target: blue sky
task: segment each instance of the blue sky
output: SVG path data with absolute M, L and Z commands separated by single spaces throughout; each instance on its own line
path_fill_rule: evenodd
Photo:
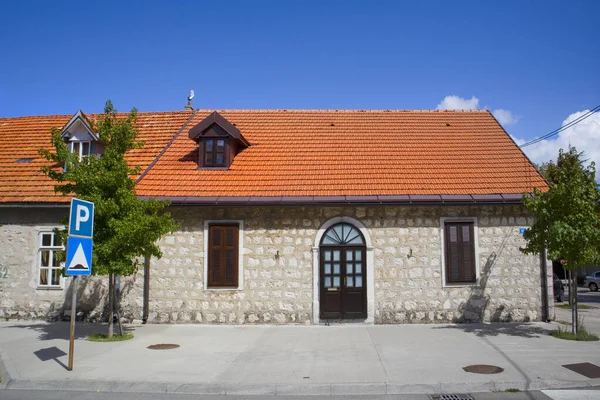
M 3 56 L 0 65 L 0 116 L 72 114 L 79 110 L 98 112 L 109 97 L 121 112 L 135 106 L 141 111 L 182 109 L 190 89 L 195 89 L 194 106 L 202 108 L 315 108 L 434 109 L 448 96 L 459 96 L 451 106 L 470 100 L 466 106 L 505 110 L 503 121 L 508 132 L 519 139 L 527 140 L 559 127 L 571 114 L 600 105 L 600 48 L 598 44 L 600 1 L 389 1 L 254 1 L 201 1 L 1 2 L 0 46 Z

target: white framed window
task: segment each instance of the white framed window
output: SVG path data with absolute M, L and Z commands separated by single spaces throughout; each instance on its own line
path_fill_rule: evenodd
M 83 157 L 88 156 L 90 155 L 91 147 L 91 142 L 89 141 L 72 141 L 70 147 L 70 149 L 71 153 L 79 155 L 78 156 L 78 161 L 82 161 Z
M 40 232 L 39 238 L 38 273 L 38 280 L 37 284 L 38 288 L 62 288 L 61 281 L 61 271 L 65 265 L 57 260 L 57 252 L 65 250 L 63 245 L 62 245 L 60 236 L 56 233 L 52 231 L 48 231 L 44 232 Z

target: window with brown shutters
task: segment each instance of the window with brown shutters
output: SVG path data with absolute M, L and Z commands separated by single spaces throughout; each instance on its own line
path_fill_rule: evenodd
M 209 252 L 208 259 L 208 282 L 207 287 L 213 288 L 217 287 L 227 287 L 238 288 L 238 264 L 239 250 L 238 246 L 239 230 L 239 225 L 210 225 L 209 228 L 208 248 Z
M 474 222 L 446 222 L 444 227 L 445 231 L 445 254 L 446 282 L 450 284 L 459 283 L 476 283 L 476 277 L 475 254 L 474 231 Z

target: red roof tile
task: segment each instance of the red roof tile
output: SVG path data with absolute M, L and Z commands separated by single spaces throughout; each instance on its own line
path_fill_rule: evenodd
M 197 145 L 187 137 L 189 130 L 209 114 L 208 110 L 201 110 L 138 183 L 137 193 L 144 196 L 339 196 L 445 194 L 502 194 L 531 192 L 533 187 L 547 188 L 546 183 L 529 161 L 488 111 L 246 111 L 224 110 L 218 112 L 238 128 L 251 145 L 236 156 L 229 170 L 199 170 Z
M 40 167 L 50 164 L 38 155 L 39 148 L 53 149 L 50 142 L 50 131 L 52 127 L 62 128 L 71 119 L 72 115 L 59 115 L 55 116 L 39 116 L 12 118 L 0 118 L 0 203 L 17 202 L 63 202 L 68 201 L 67 197 L 60 196 L 54 193 L 54 183 L 40 172 Z M 165 146 L 190 116 L 190 111 L 139 113 L 137 125 L 139 132 L 138 138 L 146 143 L 144 147 L 128 154 L 127 158 L 132 166 L 140 165 L 142 172 Z M 32 159 L 28 162 L 17 162 L 23 159 Z M 92 119 L 97 115 L 87 115 Z
M 198 170 L 198 151 L 196 143 L 188 137 L 188 131 L 209 114 L 210 110 L 199 110 L 166 150 L 160 154 L 190 116 L 190 111 L 140 113 L 137 126 L 145 146 L 128 154 L 127 159 L 133 165 L 140 165 L 143 171 L 155 160 L 138 183 L 137 192 L 142 196 L 192 197 L 219 196 L 332 196 L 500 194 L 531 192 L 534 186 L 547 190 L 545 181 L 488 111 L 310 111 L 224 110 L 218 112 L 238 128 L 251 145 L 236 156 L 229 170 Z M 54 194 L 53 183 L 40 172 L 40 167 L 47 164 L 36 152 L 41 147 L 50 148 L 50 127 L 63 127 L 72 116 L 0 118 L 0 203 L 15 202 L 62 202 L 68 199 Z M 16 162 L 23 158 L 33 158 L 31 162 Z

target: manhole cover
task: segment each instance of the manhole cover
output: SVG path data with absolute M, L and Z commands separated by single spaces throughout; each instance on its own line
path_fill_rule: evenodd
M 600 378 L 600 367 L 594 364 L 590 363 L 578 363 L 576 364 L 563 365 L 563 367 L 585 376 L 588 378 L 592 379 L 596 378 Z
M 473 399 L 470 395 L 466 394 L 443 394 L 439 395 L 431 395 L 429 396 L 431 400 L 473 400 Z
M 177 344 L 155 344 L 147 347 L 148 349 L 157 350 L 165 350 L 178 348 L 181 346 Z
M 471 365 L 463 368 L 464 371 L 472 373 L 483 374 L 495 374 L 500 373 L 504 371 L 504 369 L 500 367 L 491 365 Z

